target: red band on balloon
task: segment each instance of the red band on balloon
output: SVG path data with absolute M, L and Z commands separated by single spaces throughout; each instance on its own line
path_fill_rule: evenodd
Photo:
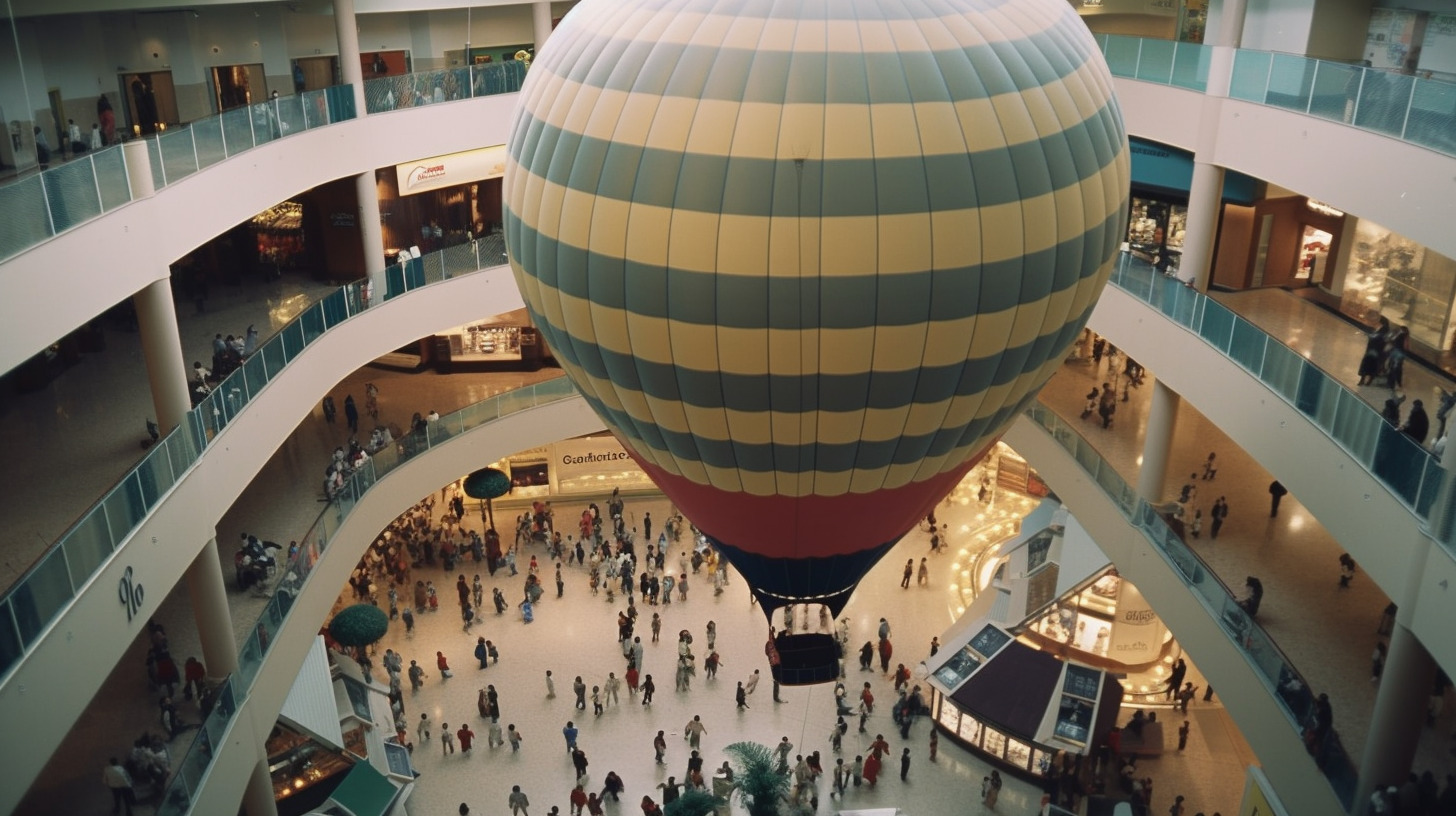
M 914 527 L 995 444 L 995 440 L 953 470 L 897 488 L 888 488 L 868 493 L 849 493 L 837 496 L 758 496 L 701 485 L 645 462 L 633 454 L 633 458 L 690 521 L 707 534 L 746 551 L 772 557 L 827 557 L 850 553 L 894 541 Z

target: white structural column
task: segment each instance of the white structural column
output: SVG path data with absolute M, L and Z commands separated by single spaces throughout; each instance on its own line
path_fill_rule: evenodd
M 1159 380 L 1155 379 L 1145 432 L 1143 453 L 1137 488 L 1140 497 L 1151 504 L 1161 503 L 1175 430 L 1176 420 L 1181 398 Z
M 203 652 L 204 664 L 210 678 L 221 678 L 236 671 L 238 667 L 238 651 L 228 604 L 217 541 L 214 537 L 204 545 L 189 567 L 185 576 L 189 598 Z
M 247 816 L 277 816 L 278 812 L 265 745 L 261 740 L 259 746 L 260 757 L 254 768 L 244 792 L 243 801 L 243 808 Z
M 370 170 L 355 177 L 357 205 L 357 222 L 363 247 L 364 273 L 370 284 L 370 300 L 376 302 L 383 299 L 385 288 L 385 263 L 378 197 L 374 173 Z M 334 16 L 342 81 L 352 87 L 355 104 L 356 115 L 360 117 L 367 115 L 354 0 L 334 0 Z
M 532 11 L 534 42 L 534 49 L 537 54 L 544 45 L 552 32 L 552 15 L 551 2 L 539 1 L 532 3 Z
M 1436 663 L 1409 628 L 1429 550 L 1434 545 L 1432 536 L 1449 541 L 1456 514 L 1456 446 L 1447 445 L 1441 460 L 1443 478 L 1426 530 L 1415 529 L 1415 554 L 1410 561 L 1412 568 L 1402 592 L 1391 595 L 1399 610 L 1387 646 L 1387 654 L 1360 764 L 1354 811 L 1355 816 L 1367 813 L 1371 795 L 1378 785 L 1402 785 L 1411 771 L 1417 744 L 1425 724 L 1426 708 L 1434 682 Z
M 186 368 L 180 343 L 180 335 L 169 276 L 149 284 L 133 296 L 143 353 L 158 423 L 163 435 L 182 423 L 190 405 Z
M 1207 291 L 1212 277 L 1213 253 L 1221 209 L 1225 170 L 1212 162 L 1222 100 L 1227 97 L 1231 81 L 1234 53 L 1241 43 L 1246 13 L 1246 0 L 1225 0 L 1220 11 L 1216 40 L 1210 44 L 1206 94 L 1204 98 L 1190 191 L 1183 249 L 1177 276 L 1200 291 Z

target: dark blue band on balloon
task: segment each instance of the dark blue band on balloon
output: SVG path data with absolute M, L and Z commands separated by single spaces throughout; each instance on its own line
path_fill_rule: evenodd
M 787 558 L 774 558 L 742 550 L 708 535 L 709 540 L 743 577 L 767 614 L 783 606 L 798 603 L 825 604 L 836 617 L 841 612 L 858 583 L 890 548 L 897 544 L 898 538 L 871 548 L 829 557 Z

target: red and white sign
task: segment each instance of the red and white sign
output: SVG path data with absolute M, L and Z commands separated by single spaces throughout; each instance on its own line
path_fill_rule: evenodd
M 472 182 L 503 177 L 507 156 L 506 145 L 497 145 L 463 152 L 428 158 L 395 166 L 400 195 L 410 195 Z

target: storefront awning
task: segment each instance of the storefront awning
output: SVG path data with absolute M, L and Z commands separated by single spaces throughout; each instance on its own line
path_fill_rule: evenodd
M 977 716 L 1018 738 L 1035 740 L 1051 699 L 1056 695 L 1064 664 L 1055 656 L 1014 641 L 990 660 L 952 695 L 951 699 L 962 710 L 975 712 Z
M 383 816 L 388 813 L 400 789 L 368 764 L 360 762 L 354 766 L 335 790 L 330 798 L 332 802 L 354 816 Z

